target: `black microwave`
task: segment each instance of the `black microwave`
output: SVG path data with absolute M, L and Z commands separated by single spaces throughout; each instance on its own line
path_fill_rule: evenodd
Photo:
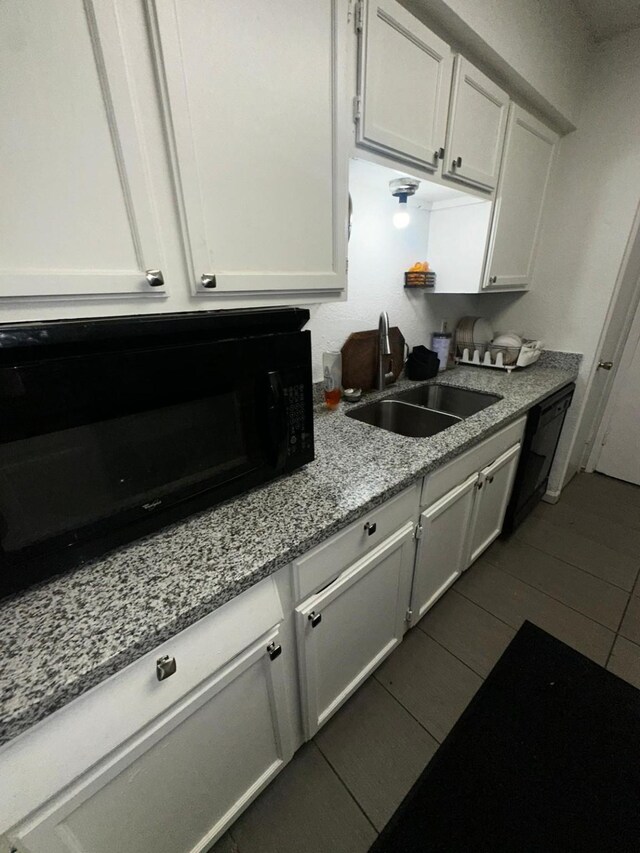
M 0 327 L 0 595 L 7 594 L 68 567 L 76 565 L 206 507 L 310 462 L 314 457 L 310 332 L 302 330 L 310 315 L 304 308 L 219 311 L 5 325 Z

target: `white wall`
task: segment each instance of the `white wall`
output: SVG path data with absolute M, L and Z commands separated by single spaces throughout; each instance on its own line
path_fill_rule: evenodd
M 558 122 L 561 129 L 568 130 L 570 125 L 576 126 L 584 74 L 587 66 L 591 39 L 586 26 L 571 2 L 552 0 L 400 0 L 426 22 L 437 23 L 443 32 L 448 30 L 466 50 L 485 62 L 514 89 Z
M 322 378 L 321 358 L 323 351 L 339 350 L 351 332 L 377 328 L 380 311 L 388 311 L 391 325 L 399 327 L 410 346 L 430 343 L 430 333 L 439 329 L 441 318 L 451 319 L 454 324 L 459 317 L 476 311 L 482 296 L 450 296 L 404 290 L 404 272 L 417 260 L 429 260 L 427 240 L 430 212 L 415 207 L 410 200 L 412 215 L 411 223 L 406 229 L 398 230 L 392 225 L 392 217 L 399 205 L 383 184 L 383 190 L 367 181 L 367 168 L 360 171 L 352 167 L 350 174 L 350 190 L 353 202 L 353 221 L 349 252 L 348 300 L 344 302 L 310 306 L 311 320 L 307 327 L 312 333 L 314 382 Z
M 585 356 L 569 428 L 565 430 L 552 478 L 552 488 L 558 489 L 568 469 L 571 474 L 580 461 L 582 447 L 572 446 L 588 380 L 598 352 L 598 343 L 640 196 L 640 29 L 598 45 L 593 51 L 579 129 L 563 139 L 546 211 L 532 291 L 520 297 L 496 296 L 491 315 L 495 326 L 517 329 L 546 340 L 548 348 L 582 352 Z

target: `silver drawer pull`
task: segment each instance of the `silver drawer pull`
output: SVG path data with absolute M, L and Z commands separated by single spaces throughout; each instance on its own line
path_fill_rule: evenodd
M 322 614 L 314 611 L 308 614 L 308 619 L 311 624 L 311 627 L 315 628 L 319 625 L 322 620 Z
M 146 271 L 146 278 L 149 286 L 153 287 L 164 286 L 164 279 L 162 271 L 158 269 L 150 269 Z
M 282 651 L 282 648 L 280 644 L 276 644 L 275 642 L 271 642 L 267 647 L 266 650 L 270 660 L 274 660 L 279 657 Z
M 373 535 L 376 531 L 377 527 L 377 523 L 366 522 L 364 525 L 364 530 L 366 530 L 369 536 Z
M 167 655 L 157 658 L 156 667 L 156 671 L 157 679 L 160 681 L 164 680 L 175 674 L 177 667 L 176 659 Z

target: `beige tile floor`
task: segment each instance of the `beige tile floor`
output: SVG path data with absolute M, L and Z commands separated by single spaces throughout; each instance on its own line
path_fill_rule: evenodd
M 293 759 L 269 788 L 256 800 L 212 850 L 218 853 L 358 853 L 368 848 L 436 750 L 525 619 L 530 620 L 640 689 L 640 488 L 598 475 L 581 474 L 565 489 L 558 505 L 541 504 L 509 541 L 499 540 L 461 577 L 360 690 Z

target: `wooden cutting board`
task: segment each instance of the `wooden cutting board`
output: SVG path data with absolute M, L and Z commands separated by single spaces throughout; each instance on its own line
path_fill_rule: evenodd
M 378 329 L 352 333 L 342 347 L 342 382 L 343 388 L 360 388 L 364 391 L 374 389 L 377 371 L 378 359 Z M 405 339 L 397 326 L 389 329 L 389 337 L 392 354 L 392 372 L 395 380 L 399 376 L 404 366 L 405 356 Z

